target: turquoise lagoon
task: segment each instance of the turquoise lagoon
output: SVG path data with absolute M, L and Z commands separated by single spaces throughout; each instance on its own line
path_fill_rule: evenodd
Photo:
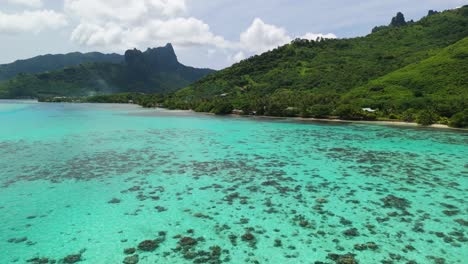
M 291 121 L 209 116 L 185 112 L 143 109 L 129 105 L 47 104 L 28 101 L 0 101 L 0 263 L 137 263 L 185 263 L 467 263 L 468 255 L 468 134 L 464 132 L 357 124 L 301 123 Z

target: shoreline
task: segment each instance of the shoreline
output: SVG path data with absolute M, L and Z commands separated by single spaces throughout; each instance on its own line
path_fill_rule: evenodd
M 395 121 L 379 121 L 351 120 L 336 119 L 314 118 L 292 117 L 264 116 L 266 115 L 241 115 L 237 114 L 217 115 L 212 113 L 206 112 L 198 112 L 191 110 L 186 110 L 174 109 L 174 110 L 158 107 L 160 108 L 149 108 L 152 109 L 156 109 L 168 111 L 176 111 L 196 114 L 207 115 L 207 116 L 230 117 L 242 118 L 257 119 L 283 120 L 290 121 L 307 123 L 317 123 L 321 122 L 334 123 L 362 124 L 373 125 L 383 125 L 399 127 L 418 128 L 444 130 L 457 131 L 468 132 L 468 128 L 456 128 L 441 124 L 435 124 L 428 126 L 423 126 L 413 122 Z
M 314 122 L 323 122 L 346 123 L 371 124 L 390 125 L 394 126 L 417 127 L 426 128 L 449 129 L 454 129 L 459 130 L 457 129 L 468 130 L 466 129 L 449 127 L 448 125 L 439 124 L 435 124 L 428 126 L 423 126 L 416 123 L 411 122 L 397 121 L 382 121 L 376 120 L 376 121 L 354 120 L 333 119 L 315 118 L 290 117 L 292 118 L 291 119 L 299 121 Z
M 449 130 L 457 131 L 468 132 L 468 128 L 456 128 L 441 124 L 435 124 L 428 126 L 423 126 L 413 122 L 395 121 L 379 121 L 351 120 L 336 119 L 314 118 L 292 117 L 284 117 L 268 116 L 260 115 L 262 116 L 243 115 L 233 114 L 229 114 L 224 116 L 257 119 L 285 120 L 297 122 L 310 123 L 316 123 L 320 122 L 335 123 L 359 124 L 376 125 L 383 125 L 399 127 L 422 128 Z M 215 116 L 215 114 L 203 112 L 196 112 L 192 110 L 176 110 L 179 111 L 185 111 L 189 112 Z M 169 111 L 173 111 L 165 108 L 160 108 Z
M 315 118 L 293 117 L 279 117 L 275 116 L 255 115 L 241 115 L 237 114 L 217 115 L 207 112 L 198 112 L 191 110 L 173 109 L 169 109 L 160 107 L 150 108 L 145 108 L 140 105 L 136 104 L 128 103 L 87 103 L 90 104 L 106 104 L 129 105 L 137 106 L 142 109 L 163 110 L 172 112 L 173 111 L 183 112 L 206 115 L 215 116 L 237 117 L 240 118 L 261 119 L 265 119 L 278 120 L 280 119 L 297 122 L 307 122 L 311 123 L 316 122 L 339 123 L 358 124 L 379 125 L 383 125 L 399 127 L 421 128 L 438 129 L 455 131 L 468 132 L 468 128 L 456 128 L 441 124 L 435 124 L 428 126 L 423 126 L 413 122 L 406 122 L 397 120 L 393 121 L 383 121 L 375 120 L 377 121 L 354 120 L 347 120 L 332 118 Z M 29 101 L 35 101 L 39 103 L 56 103 L 54 102 L 39 102 L 36 100 L 26 100 Z M 74 104 L 74 102 L 63 102 L 69 104 Z M 16 99 L 4 99 L 7 100 L 16 101 Z M 84 104 L 82 103 L 76 102 L 76 104 Z

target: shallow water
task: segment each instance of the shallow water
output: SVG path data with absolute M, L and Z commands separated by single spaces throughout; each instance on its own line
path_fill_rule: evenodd
M 126 257 L 138 255 L 139 263 L 353 263 L 352 259 L 360 263 L 465 263 L 468 258 L 467 230 L 468 222 L 468 134 L 459 132 L 356 124 L 302 124 L 292 122 L 242 118 L 225 118 L 160 110 L 147 110 L 127 105 L 49 104 L 13 101 L 0 101 L 0 227 L 0 263 L 62 263 L 67 256 L 76 255 L 65 260 L 81 263 L 122 263 Z M 138 250 L 139 243 L 146 240 L 150 251 Z M 136 248 L 136 253 L 124 254 L 126 248 Z

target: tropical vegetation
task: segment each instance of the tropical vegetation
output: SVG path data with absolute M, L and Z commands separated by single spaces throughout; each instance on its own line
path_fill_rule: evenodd
M 164 102 L 165 106 L 171 108 L 191 109 L 205 112 L 224 113 L 235 108 L 237 113 L 277 116 L 327 117 L 358 120 L 373 120 L 377 119 L 415 121 L 426 125 L 437 122 L 454 126 L 462 126 L 466 117 L 468 95 L 468 5 L 460 8 L 439 13 L 434 11 L 429 11 L 428 15 L 419 21 L 406 22 L 403 15 L 399 13 L 388 26 L 381 26 L 368 36 L 349 39 L 321 39 L 317 41 L 298 39 L 289 44 L 263 54 L 249 58 L 226 69 L 210 75 L 167 97 Z
M 0 84 L 0 98 L 34 98 L 57 97 L 73 97 L 132 92 L 153 93 L 163 93 L 178 90 L 214 71 L 209 69 L 199 69 L 182 65 L 178 61 L 172 45 L 168 44 L 164 47 L 149 49 L 144 52 L 135 49 L 126 51 L 123 63 L 101 62 L 90 62 L 57 70 L 34 74 L 21 73 L 14 78 Z
M 399 120 L 427 125 L 439 123 L 457 127 L 468 127 L 468 5 L 460 8 L 441 12 L 431 11 L 419 21 L 406 21 L 402 13 L 398 13 L 388 25 L 375 27 L 368 36 L 345 39 L 319 39 L 315 40 L 297 39 L 288 44 L 260 55 L 253 56 L 216 73 L 207 70 L 202 73 L 191 70 L 182 75 L 191 77 L 183 80 L 164 71 L 162 77 L 152 69 L 163 68 L 177 69 L 177 62 L 164 54 L 164 60 L 147 59 L 153 57 L 138 51 L 127 51 L 124 66 L 95 63 L 44 74 L 22 76 L 11 81 L 5 86 L 0 84 L 0 98 L 2 90 L 16 91 L 20 95 L 29 88 L 46 95 L 43 89 L 52 94 L 58 94 L 59 89 L 73 90 L 75 95 L 83 95 L 83 87 L 91 87 L 96 94 L 126 92 L 122 94 L 106 96 L 95 96 L 78 100 L 90 102 L 132 102 L 148 107 L 161 106 L 172 109 L 187 109 L 218 114 L 236 113 L 275 116 L 334 118 L 353 120 Z M 148 61 L 164 61 L 164 64 L 153 64 Z M 187 86 L 182 90 L 179 84 Z

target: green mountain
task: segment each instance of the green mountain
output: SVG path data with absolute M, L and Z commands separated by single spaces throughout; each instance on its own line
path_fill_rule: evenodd
M 366 105 L 378 109 L 397 109 L 401 111 L 409 109 L 421 109 L 430 104 L 440 116 L 450 117 L 459 112 L 461 112 L 468 107 L 468 36 L 454 44 L 449 46 L 430 58 L 414 63 L 376 79 L 363 86 L 353 89 L 343 97 L 343 101 L 352 102 L 356 102 L 360 105 Z
M 200 80 L 170 97 L 165 99 L 165 105 L 171 108 L 187 108 L 218 113 L 227 113 L 234 109 L 274 116 L 311 116 L 315 117 L 334 116 L 349 119 L 402 118 L 404 112 L 412 108 L 421 116 L 431 115 L 431 119 L 439 119 L 443 121 L 466 108 L 466 97 L 468 90 L 466 79 L 467 58 L 465 54 L 467 43 L 465 39 L 468 35 L 468 5 L 460 8 L 439 13 L 433 11 L 417 22 L 405 21 L 403 14 L 399 13 L 388 26 L 379 27 L 367 36 L 348 39 L 330 39 L 318 41 L 311 41 L 298 39 L 289 44 L 258 56 L 250 58 Z M 378 110 L 376 114 L 369 114 L 361 109 L 370 107 Z
M 0 84 L 0 98 L 31 98 L 73 96 L 87 96 L 99 94 L 108 94 L 125 92 L 158 93 L 171 92 L 186 86 L 213 71 L 209 69 L 198 69 L 182 65 L 178 61 L 172 45 L 168 44 L 164 47 L 149 49 L 144 52 L 134 49 L 126 52 L 122 63 L 95 62 L 82 64 L 75 66 L 53 71 L 35 74 L 20 74 L 16 77 Z
M 39 56 L 24 60 L 19 60 L 9 64 L 0 65 L 0 81 L 7 80 L 12 78 L 21 73 L 37 73 L 56 70 L 71 66 L 75 66 L 80 64 L 92 62 L 104 62 L 119 63 L 123 62 L 124 58 L 122 55 L 114 54 L 104 54 L 96 52 L 88 53 L 82 53 L 77 52 L 73 53 L 52 55 L 51 54 Z

